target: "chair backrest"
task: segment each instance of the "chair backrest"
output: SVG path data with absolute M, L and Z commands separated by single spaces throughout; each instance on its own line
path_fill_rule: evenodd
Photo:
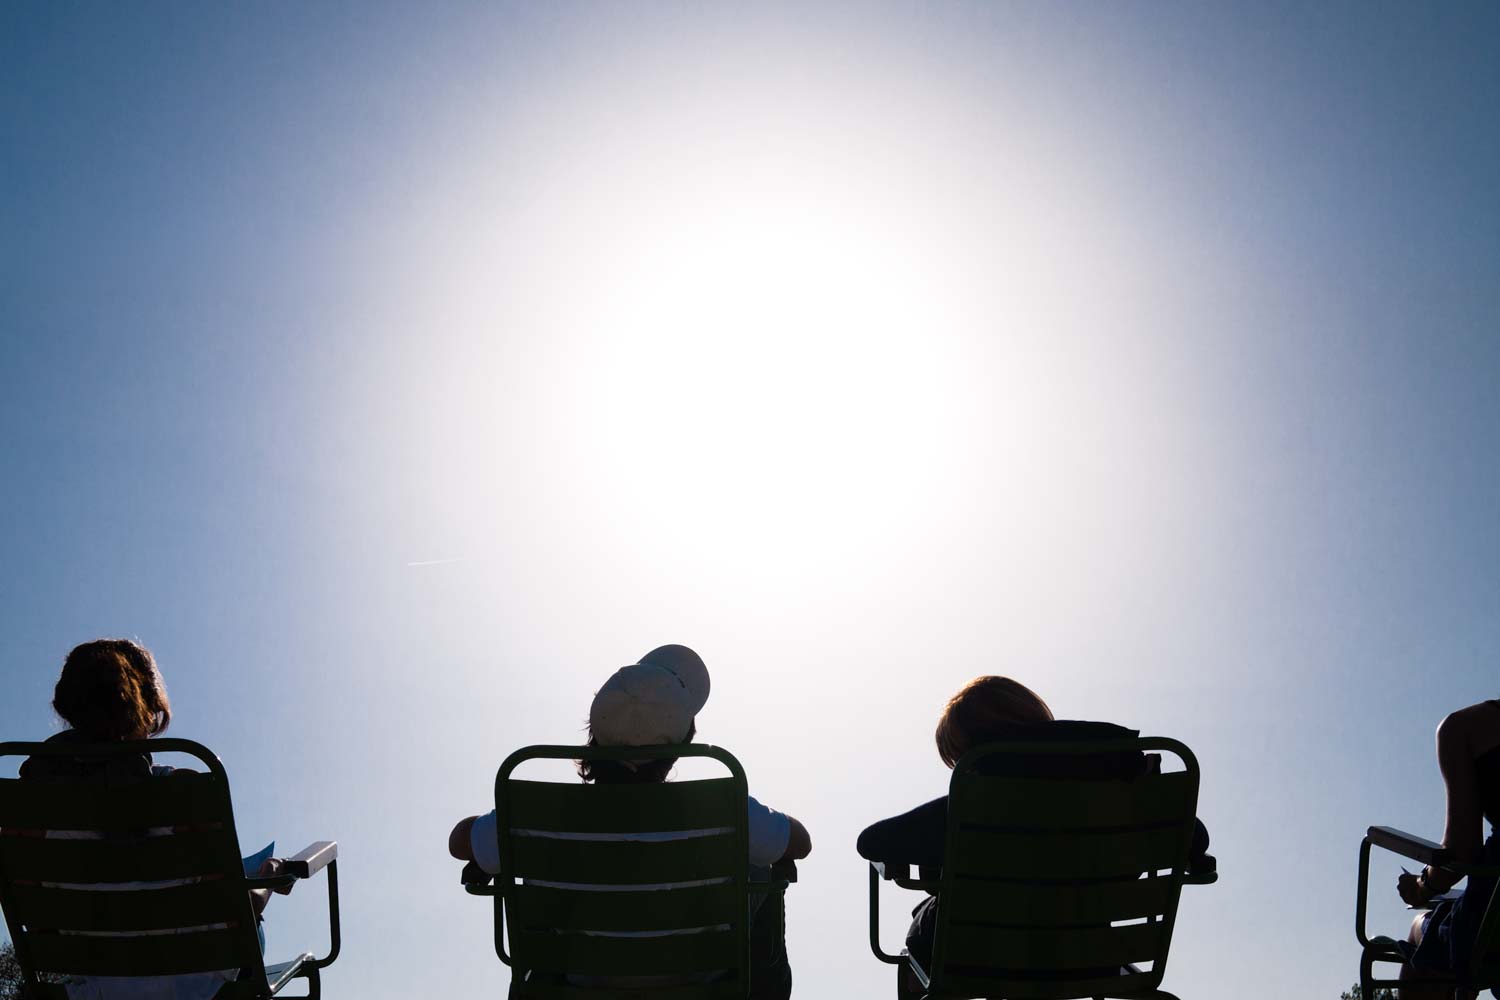
M 947 832 L 933 960 L 932 995 L 1034 998 L 1125 995 L 1156 989 L 1163 975 L 1193 835 L 1199 775 L 1196 759 L 1177 741 L 1150 738 L 1081 743 L 996 743 L 974 749 L 959 761 L 951 778 Z M 1148 750 L 1167 750 L 1182 759 L 1186 770 L 1163 774 L 1140 757 Z M 1098 773 L 1118 775 L 1121 756 L 1138 761 L 1143 772 L 1132 778 L 1092 776 L 1088 761 L 1105 762 Z M 1122 976 L 1122 966 L 1146 964 L 1151 968 Z
M 1493 875 L 1481 879 L 1470 875 L 1467 892 L 1482 894 L 1485 888 L 1489 891 L 1486 909 L 1477 932 L 1469 968 L 1466 973 L 1467 981 L 1476 989 L 1500 990 L 1500 877 Z M 1500 852 L 1492 847 L 1486 859 L 1486 865 L 1493 871 Z
M 746 997 L 748 990 L 747 790 L 743 770 L 732 755 L 714 746 L 692 745 L 619 748 L 535 746 L 516 751 L 500 767 L 495 789 L 501 865 L 496 918 L 496 951 L 515 968 L 515 987 L 528 996 L 565 996 L 582 980 L 627 981 L 641 977 L 698 981 L 695 997 Z M 709 757 L 728 769 L 729 777 L 647 784 L 591 784 L 522 780 L 510 776 L 519 763 L 537 759 L 643 760 L 669 757 Z M 506 954 L 503 925 L 508 916 L 510 953 Z
M 108 760 L 156 752 L 186 753 L 207 765 L 204 772 L 179 771 L 167 776 L 0 778 L 0 904 L 29 988 L 40 997 L 39 975 L 162 976 L 230 969 L 252 969 L 254 982 L 263 982 L 264 972 L 232 814 L 227 776 L 217 757 L 196 742 L 166 739 L 106 745 L 0 742 L 0 755 Z

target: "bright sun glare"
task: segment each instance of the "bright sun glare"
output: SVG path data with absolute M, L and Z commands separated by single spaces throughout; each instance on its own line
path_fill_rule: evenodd
M 664 513 L 652 497 L 708 494 L 700 524 L 677 524 L 688 535 L 719 530 L 727 510 L 745 547 L 782 546 L 809 531 L 855 543 L 874 523 L 909 511 L 954 453 L 962 432 L 957 389 L 964 377 L 945 317 L 949 309 L 930 262 L 912 258 L 910 241 L 888 239 L 866 223 L 793 202 L 741 197 L 701 223 L 638 232 L 640 252 L 599 288 L 598 351 L 583 359 L 577 393 L 590 403 L 581 415 L 592 424 L 593 465 L 607 481 L 647 483 L 630 514 L 649 522 Z
M 863 89 L 805 108 L 775 93 L 698 95 L 651 80 L 635 95 L 582 91 L 506 137 L 510 161 L 495 151 L 427 185 L 447 199 L 445 212 L 407 235 L 443 267 L 402 309 L 469 334 L 459 353 L 434 363 L 425 342 L 408 359 L 434 370 L 439 408 L 458 395 L 475 400 L 462 419 L 437 419 L 419 447 L 441 451 L 451 489 L 436 489 L 443 525 L 469 524 L 433 545 L 446 553 L 498 532 L 497 507 L 520 495 L 515 517 L 546 520 L 586 559 L 704 561 L 768 583 L 792 561 L 805 571 L 842 567 L 874 541 L 913 554 L 929 543 L 976 546 L 999 524 L 1004 557 L 1052 574 L 1059 549 L 1122 545 L 1096 536 L 1107 524 L 1161 521 L 1153 459 L 1181 466 L 1162 446 L 1173 425 L 1123 305 L 1142 264 L 1119 243 L 1122 221 L 1101 215 L 1101 198 L 1041 140 L 1008 160 L 978 137 L 973 149 L 923 133 L 925 121 L 957 105 L 950 95 L 905 95 L 900 127 L 871 109 L 889 108 Z M 757 116 L 777 120 L 780 131 L 756 130 Z M 1113 533 L 1136 545 L 1144 532 Z M 505 173 L 471 167 L 505 162 Z

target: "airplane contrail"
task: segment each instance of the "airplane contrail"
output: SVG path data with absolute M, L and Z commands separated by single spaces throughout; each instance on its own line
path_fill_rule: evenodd
M 421 567 L 443 565 L 473 561 L 468 557 L 457 557 L 451 558 L 418 561 L 406 562 L 407 568 L 416 567 Z

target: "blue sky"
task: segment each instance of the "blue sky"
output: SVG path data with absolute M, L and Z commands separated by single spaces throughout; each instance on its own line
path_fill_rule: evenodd
M 1204 765 L 1202 808 L 1224 871 L 1220 885 L 1187 895 L 1166 986 L 1186 996 L 1334 996 L 1354 979 L 1353 852 L 1370 822 L 1440 834 L 1442 798 L 1430 742 L 1444 712 L 1500 692 L 1500 472 L 1500 133 L 1500 14 L 1492 5 L 767 5 L 268 5 L 240 8 L 19 3 L 0 11 L 0 643 L 5 737 L 46 736 L 50 688 L 66 649 L 97 634 L 135 635 L 157 652 L 178 713 L 172 733 L 209 742 L 231 768 L 244 844 L 341 841 L 347 951 L 326 979 L 332 996 L 500 990 L 484 906 L 462 895 L 442 846 L 452 820 L 484 807 L 495 765 L 516 745 L 572 739 L 607 673 L 663 641 L 699 647 L 715 676 L 699 732 L 742 757 L 756 795 L 803 818 L 816 844 L 788 907 L 799 996 L 859 995 L 887 987 L 863 946 L 864 876 L 851 847 L 862 825 L 943 790 L 930 732 L 944 698 L 975 673 L 1006 673 L 1034 686 L 1062 716 L 1108 719 L 1187 741 Z M 270 950 L 293 950 L 317 930 L 318 899 L 277 900 Z M 1390 899 L 1375 912 L 1394 931 L 1404 914 Z

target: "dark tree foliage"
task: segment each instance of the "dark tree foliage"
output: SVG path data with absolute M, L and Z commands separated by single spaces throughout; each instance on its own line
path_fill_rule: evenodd
M 14 947 L 10 941 L 0 941 L 0 1000 L 24 1000 L 28 996 L 23 989 L 24 982 L 19 964 L 16 958 Z M 64 977 L 44 973 L 40 978 L 42 982 L 61 982 Z
M 1342 994 L 1340 1000 L 1364 1000 L 1361 986 L 1356 984 Z M 1369 1000 L 1396 1000 L 1395 992 L 1388 989 L 1377 989 Z
M 20 1000 L 22 980 L 21 971 L 12 944 L 7 941 L 0 944 L 0 1000 Z

